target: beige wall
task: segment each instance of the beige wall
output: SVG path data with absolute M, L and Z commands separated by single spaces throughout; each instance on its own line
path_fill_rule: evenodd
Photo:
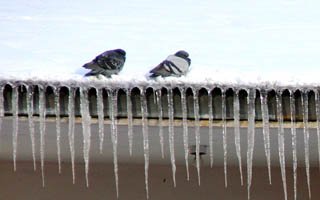
M 22 199 L 25 200 L 50 199 L 54 200 L 59 199 L 75 199 L 79 200 L 90 199 L 116 199 L 113 169 L 113 165 L 99 164 L 90 164 L 90 187 L 86 189 L 85 185 L 83 165 L 76 165 L 76 184 L 72 185 L 72 175 L 70 165 L 65 163 L 62 167 L 62 174 L 58 175 L 58 168 L 56 164 L 50 163 L 45 163 L 46 187 L 42 188 L 41 174 L 39 162 L 35 173 L 31 164 L 18 162 L 17 167 L 17 172 L 13 172 L 13 167 L 11 162 L 7 163 L 2 162 L 0 166 L 0 200 Z M 223 168 L 201 168 L 201 187 L 197 185 L 196 169 L 192 166 L 191 168 L 191 179 L 188 183 L 185 178 L 185 170 L 184 166 L 177 166 L 177 187 L 173 188 L 170 164 L 161 166 L 150 166 L 150 199 L 187 199 L 247 199 L 247 194 L 246 185 L 240 187 L 240 182 L 238 168 L 228 168 L 228 188 L 224 189 L 224 181 Z M 273 184 L 269 186 L 266 168 L 254 168 L 253 173 L 252 193 L 251 194 L 252 199 L 264 200 L 271 200 L 284 199 L 282 189 L 282 185 L 279 168 L 273 168 L 272 171 Z M 120 199 L 145 199 L 143 165 L 133 165 L 127 166 L 122 163 L 119 167 L 120 189 Z M 307 188 L 304 168 L 298 168 L 298 199 L 308 199 L 307 192 Z M 319 199 L 320 173 L 318 169 L 311 169 L 312 199 Z M 292 169 L 287 167 L 288 193 L 288 199 L 293 199 L 293 188 Z

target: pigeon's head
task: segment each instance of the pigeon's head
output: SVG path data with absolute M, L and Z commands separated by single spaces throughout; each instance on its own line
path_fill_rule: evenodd
M 126 52 L 122 49 L 115 49 L 114 51 L 123 56 L 126 56 Z
M 189 55 L 186 51 L 182 50 L 181 50 L 177 52 L 176 51 L 175 56 L 176 56 L 184 58 L 188 58 L 189 56 Z

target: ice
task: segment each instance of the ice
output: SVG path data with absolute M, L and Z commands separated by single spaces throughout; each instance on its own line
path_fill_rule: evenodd
M 156 91 L 156 99 L 158 107 L 158 113 L 159 127 L 158 125 L 159 129 L 159 134 L 161 150 L 161 155 L 163 159 L 164 157 L 164 146 L 163 129 L 163 117 L 162 100 L 162 94 L 161 89 L 160 89 Z
M 271 178 L 271 169 L 270 150 L 270 141 L 269 122 L 269 114 L 267 98 L 268 98 L 268 94 L 266 90 L 262 89 L 261 91 L 260 89 L 261 110 L 263 127 L 263 131 L 264 145 L 265 153 L 267 161 L 268 168 L 269 184 L 271 184 L 272 183 Z
M 41 165 L 42 183 L 43 188 L 45 185 L 45 179 L 44 168 L 45 150 L 45 142 L 46 124 L 45 120 L 46 114 L 46 102 L 45 93 L 46 87 L 39 85 L 39 111 L 40 129 L 40 151 Z
M 131 90 L 129 89 L 127 89 L 126 93 L 127 109 L 128 128 L 128 134 L 129 146 L 129 150 L 130 156 L 132 156 L 132 152 L 133 138 L 133 124 L 132 109 L 131 94 Z
M 250 199 L 250 191 L 252 180 L 252 168 L 253 154 L 255 138 L 255 103 L 256 93 L 255 89 L 252 89 L 248 90 L 248 97 L 247 101 L 248 105 L 248 132 L 247 139 L 248 143 L 247 156 L 247 185 L 248 199 Z
M 189 175 L 189 165 L 188 161 L 189 153 L 189 146 L 188 129 L 187 112 L 187 111 L 186 92 L 184 88 L 180 87 L 182 88 L 179 88 L 181 95 L 181 100 L 183 124 L 183 140 L 184 146 L 185 162 L 186 168 L 187 180 L 189 181 L 190 176 Z
M 176 175 L 175 177 L 176 171 L 175 157 L 174 142 L 174 110 L 172 89 L 168 89 L 168 95 L 167 93 L 168 103 L 168 109 L 169 125 L 168 130 L 169 128 L 169 143 L 170 157 L 172 168 L 172 174 L 174 187 L 176 187 Z
M 315 90 L 315 96 L 316 112 L 317 127 L 317 131 L 318 147 L 318 163 L 319 161 L 318 165 L 319 169 L 320 169 L 320 97 L 319 97 L 320 95 L 318 90 Z
M 195 126 L 195 130 L 196 148 L 196 164 L 198 179 L 198 184 L 200 187 L 200 181 L 201 183 L 200 176 L 200 120 L 199 109 L 199 105 L 198 90 L 194 88 L 192 88 L 193 92 L 194 108 Z
M 75 153 L 74 138 L 75 120 L 75 111 L 74 104 L 75 96 L 75 92 L 74 88 L 70 87 L 69 90 L 68 109 L 69 122 L 68 127 L 68 135 L 70 152 L 71 156 L 72 172 L 72 176 L 73 184 L 75 184 Z
M 113 148 L 113 153 L 114 171 L 116 188 L 117 199 L 119 196 L 119 187 L 118 168 L 118 163 L 117 150 L 118 146 L 117 119 L 117 100 L 118 90 L 108 90 L 108 94 L 109 110 L 110 113 L 109 114 L 111 121 L 111 136 Z
M 242 166 L 241 151 L 240 134 L 240 109 L 239 96 L 238 91 L 235 91 L 234 94 L 234 101 L 233 105 L 234 111 L 234 128 L 235 140 L 236 152 L 239 164 L 239 168 L 241 185 L 243 185 L 243 179 Z
M 89 110 L 88 94 L 88 90 L 85 88 L 80 88 L 80 106 L 82 119 L 83 139 L 83 156 L 85 164 L 85 172 L 86 182 L 86 186 L 89 187 L 89 181 L 88 177 L 89 167 L 89 157 L 91 141 L 91 118 Z
M 301 97 L 302 102 L 303 112 L 303 117 L 304 135 L 304 142 L 305 160 L 305 165 L 307 180 L 308 189 L 309 199 L 311 198 L 310 179 L 310 172 L 309 153 L 309 134 L 308 115 L 308 91 L 304 91 L 302 94 L 302 99 Z
M 104 132 L 104 106 L 103 102 L 102 89 L 100 89 L 96 88 L 97 98 L 97 111 L 98 117 L 99 135 L 99 148 L 101 154 L 103 151 Z
M 222 125 L 223 143 L 224 161 L 224 174 L 225 182 L 225 186 L 226 188 L 228 184 L 227 183 L 227 134 L 226 117 L 226 103 L 225 92 L 226 91 L 222 90 L 221 98 L 222 102 Z
M 293 160 L 293 178 L 294 184 L 293 182 L 294 192 L 294 200 L 297 200 L 297 147 L 296 128 L 296 118 L 295 120 L 296 112 L 295 103 L 294 92 L 292 91 L 290 91 L 290 105 L 291 123 L 291 128 L 292 142 Z
M 4 86 L 2 85 L 0 85 L 0 133 L 1 135 L 2 123 L 2 119 L 4 116 L 4 99 L 3 94 Z
M 209 124 L 208 122 L 209 130 L 209 148 L 210 162 L 210 166 L 212 169 L 213 165 L 213 112 L 212 99 L 212 95 L 211 91 L 208 91 L 208 110 L 209 108 L 208 112 L 209 118 L 208 116 Z
M 19 99 L 18 90 L 18 86 L 13 86 L 12 91 L 12 108 L 13 118 L 12 127 L 13 133 L 12 131 L 13 139 L 13 159 L 14 171 L 16 171 L 16 162 L 17 148 L 18 130 L 18 111 L 19 113 L 18 106 L 18 97 Z
M 140 89 L 141 104 L 142 122 L 143 141 L 144 156 L 145 164 L 144 168 L 145 170 L 145 182 L 146 198 L 149 199 L 149 185 L 148 181 L 149 177 L 148 178 L 149 164 L 149 151 L 148 126 L 148 117 L 147 102 L 146 98 L 145 89 Z
M 283 184 L 283 188 L 284 192 L 285 200 L 287 200 L 287 188 L 286 177 L 285 160 L 285 156 L 284 139 L 284 135 L 283 118 L 282 99 L 282 91 L 278 91 L 276 94 L 277 110 L 278 129 L 278 136 L 279 154 L 279 159 L 281 171 L 281 175 Z
M 36 164 L 35 147 L 35 128 L 33 114 L 34 114 L 33 99 L 33 94 L 34 94 L 33 90 L 33 86 L 27 86 L 27 104 L 28 120 L 30 136 L 32 150 L 32 154 L 33 162 L 34 172 L 36 169 Z M 57 130 L 58 132 L 58 129 Z
M 61 129 L 60 112 L 60 88 L 55 88 L 54 93 L 55 93 L 54 97 L 55 102 L 55 106 L 56 124 L 56 136 L 57 148 L 58 166 L 59 173 L 61 174 L 61 147 L 60 149 L 61 143 L 60 139 L 61 133 Z

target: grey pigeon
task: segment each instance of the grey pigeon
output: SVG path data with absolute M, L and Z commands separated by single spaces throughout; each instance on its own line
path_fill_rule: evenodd
M 126 53 L 124 50 L 120 49 L 116 49 L 114 50 L 110 50 L 103 53 L 97 56 L 95 59 L 90 62 L 82 66 L 87 69 L 91 69 L 91 71 L 84 75 L 87 76 L 97 76 L 100 74 L 105 76 L 109 78 L 114 74 L 118 74 L 122 69 L 124 65 L 126 58 Z
M 177 52 L 173 55 L 169 55 L 166 59 L 153 69 L 150 71 L 151 75 L 148 75 L 152 78 L 160 76 L 165 77 L 171 76 L 178 77 L 183 76 L 181 75 L 186 75 L 189 70 L 190 65 L 191 63 L 191 59 L 189 58 L 189 54 L 185 51 L 182 50 Z

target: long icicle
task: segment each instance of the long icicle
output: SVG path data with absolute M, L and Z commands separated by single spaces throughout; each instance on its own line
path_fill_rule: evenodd
M 75 96 L 75 92 L 74 88 L 70 87 L 69 89 L 68 108 L 69 123 L 68 126 L 68 135 L 70 152 L 71 156 L 72 172 L 72 176 L 73 184 L 75 184 L 75 153 L 74 138 L 75 120 L 75 111 L 74 104 Z
M 127 109 L 128 128 L 128 132 L 129 148 L 129 153 L 131 157 L 132 155 L 133 138 L 133 121 L 132 108 L 131 93 L 131 89 L 127 89 L 126 93 Z
M 309 152 L 309 134 L 308 115 L 308 91 L 304 91 L 302 94 L 302 99 L 301 97 L 303 109 L 303 116 L 304 134 L 304 142 L 305 160 L 305 165 L 307 180 L 308 189 L 309 199 L 311 199 L 311 195 L 310 180 L 310 171 Z
M 97 98 L 97 111 L 98 117 L 99 135 L 99 150 L 102 155 L 103 150 L 104 134 L 104 106 L 103 102 L 102 89 L 96 88 Z
M 34 94 L 33 90 L 33 86 L 28 86 L 27 89 L 27 104 L 28 120 L 30 136 L 32 151 L 33 163 L 34 171 L 36 171 L 36 164 L 35 147 L 35 128 L 33 115 L 34 113 L 34 109 L 33 102 L 34 104 L 33 94 Z
M 61 139 L 61 128 L 60 111 L 60 89 L 59 87 L 54 90 L 55 96 L 54 94 L 55 106 L 56 124 L 56 137 L 57 149 L 58 165 L 58 170 L 60 175 L 61 173 Z
M 226 116 L 226 101 L 225 92 L 226 91 L 222 90 L 221 98 L 222 102 L 222 126 L 223 142 L 224 160 L 224 169 L 225 187 L 227 188 L 228 183 L 227 180 L 227 133 Z
M 85 172 L 86 182 L 86 186 L 89 187 L 89 181 L 88 177 L 89 169 L 89 157 L 91 141 L 91 118 L 89 110 L 88 94 L 88 90 L 85 88 L 80 88 L 80 107 L 82 120 L 83 138 L 83 156 L 85 164 Z
M 172 89 L 168 89 L 168 95 L 167 93 L 168 103 L 168 107 L 169 125 L 169 143 L 170 157 L 172 169 L 172 174 L 174 187 L 176 187 L 176 167 L 175 160 L 174 141 L 174 115 L 173 98 L 173 94 Z
M 200 181 L 201 183 L 200 176 L 200 124 L 199 107 L 198 90 L 194 88 L 193 87 L 193 92 L 194 108 L 195 126 L 195 131 L 196 149 L 196 164 L 198 179 L 198 184 L 200 187 Z
M 320 97 L 319 97 L 320 95 L 318 90 L 315 91 L 316 112 L 317 128 L 317 133 L 318 149 L 318 165 L 320 171 Z
M 40 151 L 41 165 L 42 183 L 43 188 L 45 185 L 45 177 L 44 168 L 45 150 L 45 144 L 46 126 L 45 122 L 46 112 L 46 102 L 45 93 L 46 87 L 40 86 L 39 87 L 39 108 L 40 126 Z
M 111 136 L 113 147 L 113 155 L 114 167 L 115 181 L 116 187 L 116 191 L 117 199 L 119 196 L 119 187 L 118 168 L 118 159 L 117 154 L 118 142 L 117 123 L 117 109 L 118 111 L 117 100 L 118 90 L 108 90 L 109 111 L 109 116 L 111 120 Z
M 248 142 L 247 157 L 247 185 L 248 199 L 250 199 L 250 191 L 252 180 L 252 170 L 253 154 L 255 138 L 255 103 L 256 93 L 255 89 L 250 89 L 248 95 L 247 104 L 248 102 L 248 133 L 247 138 Z
M 186 170 L 187 178 L 188 182 L 190 180 L 189 169 L 188 156 L 189 158 L 189 142 L 188 129 L 187 112 L 186 92 L 183 87 L 180 88 L 181 98 L 182 113 L 183 123 L 183 138 L 184 148 L 185 160 Z
M 163 129 L 163 117 L 162 100 L 162 94 L 161 89 L 160 89 L 156 91 L 156 96 L 158 108 L 158 116 L 159 124 L 158 126 L 159 130 L 159 134 L 161 150 L 161 155 L 163 159 L 164 157 L 164 146 Z
M 4 86 L 2 85 L 0 85 L 0 133 L 1 135 L 2 125 L 2 120 L 4 116 L 4 99 L 3 94 Z
M 278 128 L 278 136 L 279 154 L 279 159 L 281 171 L 282 180 L 283 182 L 283 188 L 284 192 L 285 200 L 287 200 L 287 190 L 286 175 L 285 162 L 285 158 L 284 135 L 283 118 L 282 99 L 282 92 L 280 91 L 279 90 L 276 94 L 277 110 Z
M 13 146 L 13 159 L 14 171 L 16 171 L 16 162 L 17 148 L 18 130 L 18 111 L 19 113 L 18 107 L 18 103 L 19 99 L 18 90 L 19 87 L 18 86 L 14 86 L 12 89 L 12 105 L 13 121 L 12 126 L 13 133 L 12 131 L 13 139 L 12 138 Z
M 266 158 L 267 160 L 268 170 L 269 184 L 273 183 L 272 182 L 271 177 L 271 168 L 270 149 L 270 140 L 269 121 L 269 114 L 268 105 L 267 101 L 268 95 L 267 91 L 263 89 L 263 90 L 260 91 L 261 109 L 262 118 L 263 128 L 263 132 L 264 146 Z
M 149 151 L 148 126 L 148 115 L 147 104 L 146 93 L 145 89 L 140 89 L 141 106 L 142 122 L 143 141 L 144 156 L 145 166 L 144 165 L 145 173 L 145 182 L 146 198 L 149 199 L 149 185 L 148 181 L 149 177 L 148 178 L 149 164 Z
M 295 115 L 296 117 L 295 100 L 293 91 L 290 91 L 290 105 L 291 123 L 291 128 L 292 142 L 293 160 L 293 168 L 294 190 L 294 200 L 297 200 L 297 148 L 296 129 L 296 122 Z
M 208 112 L 209 118 L 208 116 L 209 124 L 208 122 L 209 129 L 209 133 L 208 131 L 209 137 L 209 150 L 210 154 L 209 152 L 210 158 L 210 166 L 212 169 L 213 165 L 213 113 L 212 98 L 212 94 L 210 89 L 208 92 L 208 110 L 209 108 Z
M 240 177 L 241 185 L 243 185 L 243 178 L 242 167 L 241 150 L 240 133 L 240 110 L 239 95 L 238 91 L 235 91 L 234 94 L 234 108 L 234 128 L 235 140 L 236 152 L 238 160 L 239 166 Z

